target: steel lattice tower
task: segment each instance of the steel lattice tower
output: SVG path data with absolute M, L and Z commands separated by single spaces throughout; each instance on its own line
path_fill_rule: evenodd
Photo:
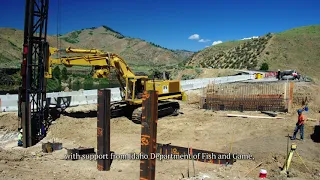
M 43 130 L 47 117 L 46 108 L 44 107 L 46 99 L 46 81 L 44 77 L 44 72 L 46 65 L 46 60 L 48 57 L 47 28 L 48 12 L 49 0 L 26 0 L 25 15 L 24 33 L 23 54 L 23 58 L 21 66 L 22 86 L 19 90 L 19 115 L 21 118 L 21 123 L 23 131 L 23 147 L 29 147 L 35 145 L 40 140 L 43 135 Z

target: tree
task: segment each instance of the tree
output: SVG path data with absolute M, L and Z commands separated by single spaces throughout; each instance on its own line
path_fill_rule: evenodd
M 162 72 L 159 72 L 161 71 L 157 68 L 153 68 L 148 71 L 150 71 L 150 75 L 149 78 L 156 78 L 161 79 L 163 76 Z
M 61 77 L 63 80 L 67 80 L 68 78 L 67 70 L 66 67 L 63 67 L 63 68 L 61 72 Z
M 269 70 L 269 67 L 267 63 L 265 62 L 261 65 L 260 70 L 264 70 L 265 71 Z
M 80 86 L 82 86 L 81 82 L 78 80 L 77 80 L 72 84 L 72 88 L 70 89 L 77 91 L 83 87 Z
M 53 69 L 52 74 L 53 78 L 57 79 L 57 80 L 61 81 L 61 72 L 59 67 L 57 66 Z
M 54 79 L 48 79 L 47 82 L 47 92 L 60 91 L 61 91 L 61 84 L 58 79 L 52 78 Z
M 83 83 L 83 88 L 86 90 L 92 89 L 94 84 L 93 83 L 93 79 L 92 78 L 88 79 L 90 78 L 86 78 Z

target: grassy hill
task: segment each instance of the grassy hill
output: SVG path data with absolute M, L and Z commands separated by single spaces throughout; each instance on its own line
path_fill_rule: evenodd
M 198 65 L 202 62 L 208 61 L 212 60 L 212 56 L 213 57 L 217 54 L 228 50 L 233 48 L 244 43 L 244 41 L 228 41 L 230 42 L 225 42 L 217 45 L 208 47 L 195 53 L 191 56 L 190 60 L 188 60 L 187 65 L 190 66 L 194 65 Z
M 316 79 L 320 79 L 319 73 L 320 69 L 320 25 L 314 25 L 312 26 L 305 26 L 292 29 L 279 33 L 269 33 L 256 39 L 233 41 L 220 44 L 206 48 L 194 54 L 187 63 L 187 65 L 197 66 L 209 68 L 235 68 L 239 69 L 246 68 L 254 68 L 258 69 L 263 62 L 268 63 L 270 69 L 276 70 L 279 69 L 295 69 L 300 72 Z
M 295 69 L 320 81 L 320 25 L 315 25 L 313 26 L 307 26 L 293 29 L 276 34 L 270 41 L 268 46 L 266 47 L 265 52 L 261 58 L 260 62 L 266 61 L 273 70 L 278 68 L 283 69 Z
M 99 27 L 96 27 L 75 31 L 62 35 L 57 38 L 56 36 L 48 36 L 48 40 L 51 46 L 62 48 L 70 47 L 90 49 L 93 48 L 108 52 L 113 52 L 118 54 L 124 58 L 130 65 L 150 65 L 173 64 L 178 64 L 184 61 L 193 54 L 193 52 L 182 50 L 171 50 L 160 46 L 153 43 L 147 42 L 141 39 L 127 37 L 116 31 L 106 26 Z M 15 67 L 19 65 L 22 51 L 23 35 L 23 31 L 10 28 L 0 28 L 0 65 L 3 67 Z

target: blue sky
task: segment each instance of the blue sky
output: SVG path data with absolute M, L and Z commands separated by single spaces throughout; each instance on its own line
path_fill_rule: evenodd
M 50 0 L 48 34 L 57 34 L 57 18 L 59 14 L 60 19 L 59 23 L 60 29 L 59 33 L 64 33 L 85 28 L 94 27 L 105 25 L 127 36 L 139 38 L 172 49 L 183 49 L 195 51 L 199 50 L 211 45 L 215 41 L 223 41 L 236 40 L 248 37 L 264 35 L 269 32 L 278 32 L 300 26 L 320 24 L 320 1 L 316 0 L 222 0 L 145 0 L 77 0 Z M 25 0 L 2 0 L 0 8 L 0 27 L 9 27 L 23 29 L 24 22 Z M 200 39 L 188 39 L 191 35 L 198 34 Z M 57 12 L 60 6 L 60 13 Z

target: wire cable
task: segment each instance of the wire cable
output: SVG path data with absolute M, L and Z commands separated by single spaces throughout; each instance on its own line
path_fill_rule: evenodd
M 61 0 L 58 0 L 57 3 L 58 3 L 57 6 L 57 25 L 56 23 L 57 27 L 57 34 L 56 38 L 57 44 L 57 48 L 60 49 L 61 47 L 61 39 L 59 38 L 61 31 L 61 19 L 60 21 L 61 15 Z M 60 54 L 62 53 L 58 52 L 58 58 L 60 58 Z

